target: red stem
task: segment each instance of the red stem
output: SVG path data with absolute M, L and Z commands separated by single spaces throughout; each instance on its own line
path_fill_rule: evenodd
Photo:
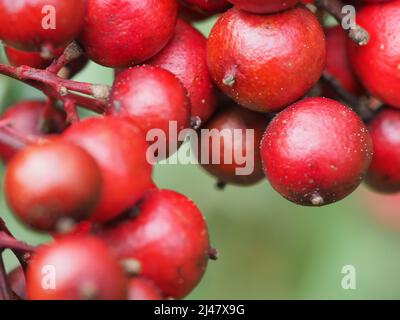
M 10 288 L 8 283 L 7 276 L 6 272 L 2 255 L 2 251 L 0 251 L 0 300 L 11 300 Z

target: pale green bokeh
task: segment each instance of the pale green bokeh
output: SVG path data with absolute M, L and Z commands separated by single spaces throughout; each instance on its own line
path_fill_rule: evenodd
M 206 217 L 209 227 L 213 245 L 220 250 L 220 259 L 216 262 L 210 262 L 207 272 L 202 282 L 189 298 L 198 299 L 349 299 L 400 299 L 400 235 L 379 224 L 369 213 L 364 199 L 359 191 L 337 204 L 322 208 L 307 208 L 294 205 L 281 198 L 265 181 L 254 187 L 249 188 L 227 187 L 225 191 L 216 191 L 215 181 L 195 165 L 163 165 L 156 168 L 155 179 L 159 187 L 174 189 L 192 198 L 198 205 Z M 41 96 L 36 91 L 0 76 L 0 109 L 25 97 Z M 3 198 L 0 198 L 0 214 L 18 238 L 33 243 L 47 241 L 49 237 L 33 233 L 16 222 L 7 209 Z M 84 81 L 112 83 L 112 71 L 92 64 L 76 79 Z M 342 275 L 341 270 L 344 265 L 353 265 L 357 272 L 357 290 L 344 290 L 341 286 Z M 6 260 L 9 269 L 17 262 L 7 253 Z M 210 29 L 211 23 L 201 23 L 201 29 L 205 32 Z

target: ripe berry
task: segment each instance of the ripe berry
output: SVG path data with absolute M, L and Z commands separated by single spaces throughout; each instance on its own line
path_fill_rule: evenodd
M 40 247 L 29 264 L 27 275 L 27 294 L 29 299 L 34 300 L 89 300 L 93 299 L 102 300 L 111 300 L 124 299 L 126 296 L 126 279 L 122 268 L 108 246 L 100 240 L 96 238 L 87 236 L 72 236 L 59 239 L 48 246 Z
M 356 189 L 361 182 L 370 164 L 372 153 L 372 142 L 367 129 L 358 116 L 348 108 L 333 100 L 322 98 L 309 98 L 296 103 L 276 116 L 267 129 L 261 145 L 261 155 L 263 160 L 265 173 L 269 181 L 276 191 L 289 200 L 301 205 L 312 205 L 317 206 L 329 204 L 342 199 Z
M 297 4 L 300 0 L 267 0 L 269 1 L 261 0 L 227 0 L 240 9 L 255 13 L 263 14 L 268 13 L 272 13 L 280 11 L 285 10 Z
M 400 191 L 400 115 L 400 111 L 392 109 L 385 109 L 372 120 L 369 126 L 369 131 L 370 131 L 374 147 L 374 153 L 369 171 L 368 170 L 367 181 L 370 186 L 377 191 L 385 193 L 391 193 Z
M 163 300 L 163 297 L 159 289 L 150 281 L 144 278 L 140 277 L 136 277 L 128 281 L 128 295 L 127 300 Z
M 7 58 L 10 64 L 14 66 L 19 66 L 26 65 L 38 69 L 44 69 L 48 67 L 52 62 L 54 58 L 43 58 L 39 52 L 31 52 L 19 50 L 9 46 L 4 47 Z M 54 57 L 60 56 L 63 52 L 65 48 L 60 48 L 55 50 Z
M 357 12 L 357 23 L 366 29 L 370 35 L 370 40 L 368 44 L 364 46 L 359 46 L 349 42 L 349 52 L 353 67 L 364 85 L 370 93 L 390 105 L 394 107 L 400 108 L 400 75 L 399 71 L 400 61 L 400 47 L 398 44 L 400 41 L 400 1 L 392 1 L 387 3 L 377 4 L 373 4 L 365 6 Z
M 61 111 L 49 106 L 45 101 L 27 100 L 15 104 L 9 107 L 0 118 L 1 121 L 7 121 L 11 127 L 23 134 L 34 136 L 43 136 L 47 134 L 58 133 L 62 132 L 65 128 L 65 114 Z M 19 151 L 6 144 L 0 143 L 0 156 L 4 161 L 8 161 Z
M 191 9 L 195 11 L 197 11 L 204 14 L 212 14 L 216 13 L 223 12 L 229 8 L 231 6 L 227 0 L 181 0 L 181 3 Z
M 210 130 L 211 134 L 203 137 L 199 131 L 200 151 L 198 159 L 204 169 L 217 178 L 220 182 L 242 185 L 250 185 L 259 182 L 264 176 L 259 148 L 263 134 L 267 125 L 267 120 L 263 115 L 253 112 L 231 103 L 210 119 L 204 129 Z M 215 157 L 215 152 L 219 152 L 218 164 L 213 164 L 213 157 Z M 254 130 L 251 134 L 252 140 L 246 137 L 246 130 Z M 219 142 L 219 149 L 215 150 L 215 141 Z M 209 164 L 203 164 L 202 157 L 206 159 Z M 232 160 L 225 158 L 227 154 Z M 239 170 L 245 171 L 240 174 Z M 247 165 L 248 169 L 244 170 Z M 240 154 L 240 159 L 237 158 Z
M 122 222 L 103 231 L 101 235 L 111 246 L 116 252 L 120 258 L 135 258 L 141 263 L 141 275 L 153 281 L 167 297 L 182 298 L 193 290 L 203 276 L 208 262 L 209 250 L 209 241 L 206 223 L 201 213 L 194 203 L 184 196 L 173 191 L 165 190 L 150 190 L 140 203 L 138 216 Z
M 147 62 L 148 63 L 168 70 L 177 76 L 186 88 L 189 94 L 191 105 L 191 113 L 192 117 L 199 117 L 204 124 L 214 112 L 216 107 L 216 99 L 212 81 L 208 68 L 206 58 L 206 38 L 189 24 L 179 19 L 176 27 L 174 36 L 167 46 L 157 55 Z
M 141 63 L 158 53 L 167 43 L 173 35 L 177 17 L 177 0 L 88 0 L 88 13 L 86 16 L 84 29 L 81 37 L 81 41 L 86 50 L 88 57 L 101 65 L 118 68 L 126 67 Z
M 114 83 L 110 98 L 111 110 L 111 114 L 123 116 L 132 120 L 141 127 L 146 135 L 152 129 L 160 129 L 166 134 L 167 140 L 167 146 L 169 146 L 169 131 L 170 122 L 176 121 L 178 131 L 188 128 L 190 124 L 190 104 L 186 90 L 181 83 L 173 74 L 166 70 L 152 66 L 141 66 L 128 69 L 118 74 Z M 161 157 L 167 157 L 167 154 L 162 154 Z
M 271 15 L 257 15 L 245 12 L 234 8 L 222 15 L 211 32 L 208 42 L 208 62 L 211 74 L 221 90 L 240 104 L 255 111 L 266 112 L 280 110 L 292 102 L 302 97 L 318 80 L 325 66 L 326 52 L 325 37 L 322 28 L 317 19 L 309 10 L 300 7 Z
M 10 207 L 19 219 L 38 230 L 54 230 L 63 219 L 82 220 L 89 217 L 98 202 L 101 189 L 101 178 L 99 169 L 94 159 L 81 148 L 69 143 L 57 141 L 29 146 L 20 152 L 9 162 L 5 176 L 5 196 Z
M 99 165 L 102 177 L 103 186 L 100 201 L 98 206 L 91 218 L 93 221 L 100 222 L 108 221 L 116 217 L 124 211 L 134 205 L 136 201 L 140 199 L 148 188 L 153 185 L 151 177 L 152 171 L 152 166 L 147 162 L 146 157 L 147 144 L 142 131 L 131 123 L 121 118 L 106 117 L 108 118 L 91 118 L 80 122 L 72 126 L 65 131 L 63 138 L 82 147 L 94 157 Z
M 8 285 L 9 283 L 11 289 L 18 297 L 22 299 L 26 299 L 26 281 L 24 272 L 22 268 L 23 267 L 17 267 L 8 273 L 7 277 Z
M 39 51 L 48 46 L 56 48 L 68 45 L 81 32 L 86 11 L 86 0 L 30 0 L 8 1 L 0 1 L 0 39 L 6 43 L 18 49 L 32 51 Z

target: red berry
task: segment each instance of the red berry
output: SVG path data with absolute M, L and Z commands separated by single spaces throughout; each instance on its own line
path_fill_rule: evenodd
M 104 231 L 101 236 L 107 241 L 116 252 L 120 258 L 135 258 L 141 263 L 142 270 L 141 275 L 153 281 L 167 297 L 182 298 L 192 291 L 201 279 L 207 266 L 209 253 L 209 241 L 206 223 L 201 213 L 194 203 L 184 196 L 173 191 L 165 190 L 150 190 L 139 205 L 140 212 L 137 217 L 122 222 Z
M 43 136 L 47 134 L 58 133 L 62 132 L 66 128 L 65 118 L 65 114 L 57 109 L 50 106 L 44 101 L 26 100 L 15 104 L 9 107 L 0 118 L 1 121 L 7 121 L 11 126 L 22 134 L 34 136 Z M 4 161 L 8 161 L 19 151 L 6 144 L 0 143 L 0 156 Z
M 152 129 L 160 129 L 166 134 L 167 142 L 166 146 L 169 146 L 169 131 L 169 126 L 172 121 L 176 122 L 178 131 L 188 128 L 190 124 L 190 104 L 186 90 L 178 79 L 170 72 L 160 68 L 151 66 L 141 66 L 128 69 L 118 74 L 114 83 L 110 98 L 111 108 L 111 114 L 118 115 L 131 119 L 141 127 L 146 135 Z M 160 157 L 167 157 L 167 154 L 159 154 Z
M 202 157 L 205 157 L 209 164 L 202 164 L 203 168 L 217 178 L 220 182 L 242 185 L 250 185 L 259 182 L 263 176 L 262 163 L 259 148 L 263 134 L 267 125 L 267 119 L 262 115 L 232 104 L 223 109 L 210 119 L 204 129 L 210 130 L 210 135 L 202 137 L 199 131 L 200 148 L 199 146 L 200 154 L 198 157 L 199 163 L 202 163 Z M 219 152 L 218 164 L 213 164 L 214 151 Z M 246 139 L 246 130 L 253 130 L 251 134 L 253 141 Z M 219 142 L 219 149 L 215 150 L 215 141 Z M 239 175 L 238 169 L 242 170 L 247 167 L 246 171 Z M 230 160 L 224 157 L 229 154 Z M 241 159 L 237 159 L 237 155 L 240 155 Z M 243 163 L 246 158 L 247 162 Z
M 12 271 L 8 273 L 7 277 L 8 285 L 9 283 L 11 289 L 18 297 L 22 299 L 26 299 L 26 281 L 24 272 L 22 268 L 23 267 L 17 267 L 12 270 Z
M 101 189 L 101 180 L 100 171 L 95 161 L 89 154 L 79 147 L 69 143 L 57 141 L 36 145 L 32 145 L 19 152 L 9 163 L 5 175 L 5 195 L 9 205 L 18 218 L 34 228 L 41 230 L 54 230 L 63 219 L 82 220 L 89 217 L 98 202 Z
M 85 300 L 93 299 L 100 300 L 113 300 L 124 299 L 126 296 L 126 279 L 122 268 L 108 246 L 100 240 L 96 238 L 87 236 L 72 236 L 59 239 L 50 245 L 39 248 L 30 263 L 27 274 L 27 294 L 29 299 L 34 300 L 76 300 L 80 299 Z
M 267 13 L 272 13 L 280 11 L 285 10 L 297 4 L 300 0 L 267 0 L 269 1 L 263 0 L 227 0 L 238 8 L 244 10 L 254 13 L 264 14 Z
M 261 153 L 267 178 L 276 191 L 289 200 L 301 205 L 326 205 L 342 199 L 356 189 L 361 182 L 370 164 L 372 153 L 372 142 L 367 129 L 358 116 L 348 108 L 333 100 L 322 98 L 309 98 L 298 102 L 282 112 L 271 122 L 267 129 L 261 145 Z
M 390 1 L 392 2 L 365 6 L 357 12 L 357 23 L 366 29 L 370 35 L 370 40 L 368 44 L 364 46 L 359 46 L 349 41 L 350 56 L 354 69 L 369 92 L 386 103 L 394 107 L 400 108 L 400 75 L 399 71 L 400 61 L 400 47 L 398 44 L 400 41 L 400 1 Z
M 222 12 L 226 10 L 231 6 L 227 0 L 181 0 L 181 3 L 193 10 L 205 14 L 212 14 Z
M 44 69 L 48 67 L 52 62 L 54 58 L 49 58 L 47 59 L 42 57 L 41 53 L 37 52 L 31 52 L 19 50 L 9 46 L 5 46 L 4 48 L 7 57 L 10 64 L 14 66 L 19 66 L 26 65 L 38 69 Z M 65 48 L 60 48 L 55 50 L 54 55 L 56 57 L 60 56 L 63 52 Z
M 181 81 L 188 91 L 191 103 L 191 113 L 192 117 L 199 117 L 204 124 L 214 112 L 216 107 L 216 99 L 212 81 L 208 68 L 206 58 L 206 38 L 189 24 L 182 20 L 178 20 L 174 36 L 167 46 L 157 55 L 147 62 L 148 63 L 168 70 L 177 76 Z
M 141 63 L 155 55 L 164 47 L 173 35 L 177 17 L 177 5 L 176 0 L 88 0 L 88 13 L 86 16 L 84 30 L 81 37 L 81 41 L 86 50 L 88 57 L 101 65 L 118 68 L 126 67 Z
M 164 300 L 160 290 L 150 281 L 144 278 L 140 277 L 136 277 L 128 281 L 128 300 Z
M 80 145 L 95 158 L 100 167 L 103 184 L 102 193 L 99 205 L 91 218 L 93 221 L 100 222 L 108 221 L 118 216 L 125 210 L 133 206 L 153 184 L 151 179 L 152 167 L 146 160 L 147 143 L 141 130 L 129 122 L 121 118 L 106 117 L 108 118 L 91 118 L 71 126 L 63 135 L 64 139 Z
M 240 104 L 255 111 L 268 112 L 282 109 L 293 101 L 302 97 L 318 80 L 325 66 L 326 54 L 325 37 L 322 28 L 317 19 L 309 10 L 300 7 L 271 15 L 256 15 L 236 9 L 231 9 L 220 18 L 214 27 L 208 41 L 208 58 L 211 74 L 221 90 Z
M 65 46 L 77 37 L 83 26 L 84 17 L 86 12 L 86 0 L 23 0 L 15 1 L 5 0 L 0 2 L 0 39 L 6 43 L 16 48 L 24 50 L 40 51 L 45 46 L 51 46 L 54 48 Z M 50 24 L 54 21 L 54 25 Z
M 369 171 L 368 170 L 367 181 L 370 186 L 377 191 L 385 193 L 391 193 L 400 191 L 400 111 L 391 109 L 385 109 L 372 120 L 369 126 L 370 131 L 374 147 L 374 153 Z

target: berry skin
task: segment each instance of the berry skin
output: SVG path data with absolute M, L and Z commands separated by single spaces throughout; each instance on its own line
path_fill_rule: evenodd
M 296 0 L 267 0 L 269 1 L 261 0 L 227 0 L 240 9 L 254 13 L 263 14 L 268 13 L 272 13 L 280 11 L 285 10 L 295 5 L 300 1 Z
M 153 281 L 167 297 L 182 298 L 191 292 L 202 278 L 207 266 L 209 254 L 209 238 L 206 223 L 201 213 L 194 203 L 184 196 L 176 192 L 167 190 L 150 190 L 139 204 L 140 211 L 137 217 L 122 222 L 102 232 L 101 237 L 107 241 L 120 258 L 135 258 L 141 263 L 141 275 Z
M 127 67 L 144 62 L 159 52 L 167 43 L 173 35 L 176 22 L 178 9 L 176 0 L 88 0 L 88 13 L 86 16 L 84 29 L 81 37 L 81 41 L 89 58 L 102 65 L 109 67 L 120 68 Z
M 41 51 L 45 45 L 55 48 L 66 46 L 76 38 L 81 31 L 83 24 L 86 11 L 86 0 L 27 0 L 13 1 L 5 0 L 0 2 L 0 37 L 5 43 L 22 50 L 33 51 Z M 51 21 L 50 16 L 52 12 L 55 16 L 55 29 L 48 25 Z M 51 5 L 54 10 L 41 12 L 43 8 L 50 8 Z M 46 27 L 43 27 L 43 22 Z
M 26 100 L 12 105 L 4 112 L 0 119 L 2 121 L 8 121 L 11 126 L 23 134 L 34 136 L 44 136 L 49 134 L 62 132 L 66 127 L 65 120 L 65 114 L 61 111 L 52 107 L 49 108 L 46 102 L 35 100 Z M 6 162 L 10 160 L 18 151 L 8 145 L 0 143 L 0 157 Z
M 101 186 L 101 180 L 100 171 L 94 159 L 81 148 L 69 143 L 57 141 L 29 146 L 21 151 L 9 162 L 5 176 L 5 196 L 10 207 L 18 218 L 27 224 L 39 230 L 48 231 L 55 230 L 58 224 L 64 219 L 70 219 L 78 221 L 88 218 L 97 204 L 100 196 Z
M 9 284 L 11 289 L 18 297 L 22 299 L 26 299 L 26 284 L 25 275 L 23 269 L 19 266 L 14 269 L 7 274 L 7 280 Z
M 312 205 L 317 206 L 326 205 L 342 199 L 356 189 L 361 182 L 370 164 L 372 156 L 372 141 L 367 129 L 358 116 L 348 108 L 333 100 L 322 98 L 309 98 L 301 101 L 291 106 L 276 116 L 266 130 L 261 146 L 261 154 L 263 161 L 265 174 L 274 189 L 287 199 L 301 205 Z
M 43 58 L 39 52 L 31 52 L 19 50 L 9 46 L 4 47 L 7 58 L 10 64 L 14 66 L 19 66 L 26 65 L 38 69 L 44 69 L 48 67 L 52 63 L 53 59 L 52 58 L 48 59 Z M 60 48 L 55 50 L 54 55 L 55 57 L 59 57 L 63 52 L 65 48 Z
M 278 111 L 300 98 L 317 82 L 325 66 L 326 54 L 326 46 L 324 33 L 317 19 L 309 10 L 302 8 L 296 8 L 272 15 L 257 15 L 245 12 L 234 8 L 222 15 L 211 32 L 208 42 L 208 64 L 212 77 L 222 91 L 233 99 L 239 104 L 255 111 L 264 112 Z
M 111 110 L 111 114 L 128 118 L 134 121 L 137 125 L 141 127 L 146 135 L 152 129 L 160 129 L 166 134 L 167 140 L 167 146 L 169 146 L 169 126 L 171 121 L 176 121 L 178 132 L 190 126 L 190 104 L 186 90 L 178 79 L 173 74 L 166 70 L 152 66 L 141 66 L 128 69 L 118 74 L 114 83 L 110 98 Z M 164 158 L 168 156 L 167 154 L 158 155 Z
M 400 109 L 400 75 L 399 71 L 400 59 L 400 47 L 398 44 L 400 41 L 400 1 L 393 1 L 385 3 L 366 5 L 357 12 L 357 23 L 366 29 L 370 35 L 370 40 L 368 44 L 364 46 L 358 46 L 349 41 L 349 52 L 352 64 L 361 81 L 370 93 L 387 104 Z
M 138 277 L 129 280 L 128 287 L 128 296 L 127 300 L 163 300 L 163 297 L 159 289 L 150 281 L 144 278 Z
M 393 109 L 385 109 L 372 120 L 369 126 L 369 130 L 371 135 L 374 147 L 374 154 L 372 160 L 372 162 L 367 175 L 367 183 L 375 190 L 384 193 L 392 193 L 400 191 L 400 115 L 400 111 Z
M 103 186 L 101 198 L 98 206 L 91 218 L 94 222 L 103 222 L 111 220 L 115 218 L 125 210 L 133 206 L 153 184 L 151 177 L 152 171 L 152 167 L 146 160 L 147 143 L 141 130 L 130 122 L 120 118 L 107 117 L 105 118 L 91 118 L 73 125 L 65 131 L 63 138 L 82 147 L 94 157 L 99 165 L 102 177 Z
M 267 120 L 263 115 L 253 112 L 231 103 L 231 104 L 220 111 L 214 116 L 210 120 L 204 128 L 216 133 L 217 136 L 211 135 L 211 138 L 207 135 L 208 143 L 204 144 L 206 140 L 199 134 L 200 148 L 200 153 L 209 155 L 208 160 L 209 164 L 202 164 L 203 168 L 218 179 L 221 182 L 239 185 L 251 185 L 260 181 L 264 176 L 259 148 L 263 134 L 267 125 Z M 239 175 L 236 171 L 247 166 L 241 162 L 245 159 L 243 157 L 239 162 L 234 160 L 237 154 L 241 155 L 254 163 L 252 171 L 245 175 Z M 213 164 L 213 139 L 220 138 L 220 155 L 219 164 Z M 254 129 L 254 143 L 249 145 L 246 138 L 246 130 Z M 232 162 L 228 164 L 225 158 L 225 154 L 232 155 Z M 241 133 L 241 138 L 234 138 L 239 130 Z M 228 132 L 229 134 L 227 138 L 221 133 Z M 201 163 L 201 154 L 199 157 L 199 163 Z
M 30 300 L 118 300 L 126 298 L 127 283 L 123 269 L 108 246 L 102 241 L 96 238 L 87 236 L 71 236 L 59 239 L 48 246 L 43 246 L 39 248 L 30 263 L 28 268 L 27 277 L 27 295 Z M 53 274 L 55 277 L 54 290 L 51 286 Z M 50 288 L 46 287 L 46 283 Z
M 191 113 L 192 117 L 199 117 L 204 124 L 214 112 L 216 107 L 216 98 L 211 77 L 207 66 L 206 51 L 207 42 L 205 37 L 189 24 L 179 19 L 176 27 L 174 36 L 166 47 L 157 55 L 147 63 L 166 69 L 176 75 L 187 89 L 191 103 Z
M 229 8 L 231 6 L 228 1 L 224 0 L 181 0 L 181 3 L 192 10 L 195 11 L 205 14 L 209 14 L 207 15 L 223 12 Z

